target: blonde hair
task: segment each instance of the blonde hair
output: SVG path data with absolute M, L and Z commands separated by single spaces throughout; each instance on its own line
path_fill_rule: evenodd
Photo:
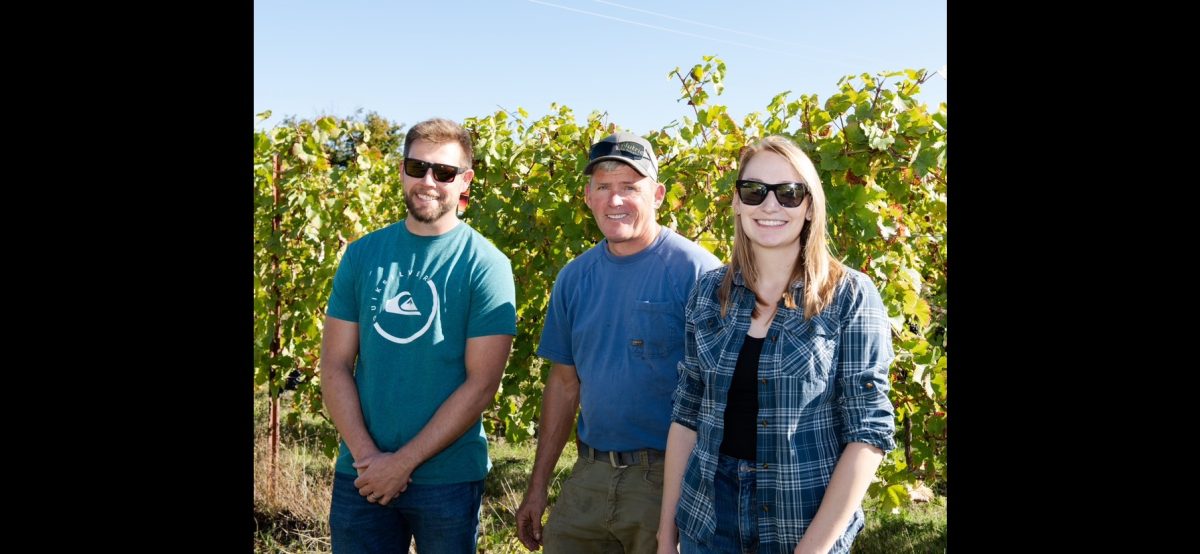
M 804 284 L 803 314 L 806 321 L 821 312 L 832 303 L 836 287 L 845 272 L 844 266 L 831 254 L 826 235 L 826 200 L 818 173 L 809 157 L 787 137 L 775 135 L 766 137 L 744 148 L 739 161 L 738 180 L 751 158 L 762 152 L 773 152 L 787 160 L 801 177 L 809 190 L 809 208 L 813 218 L 806 222 L 800 237 L 801 251 L 794 265 L 783 295 L 785 307 L 795 309 L 799 304 L 793 296 L 792 284 L 802 279 Z M 722 318 L 728 312 L 734 274 L 740 272 L 748 289 L 755 291 L 759 278 L 754 252 L 738 217 L 734 215 L 734 242 L 731 262 L 718 290 Z M 757 301 L 751 317 L 759 315 Z M 760 299 L 770 305 L 772 299 Z

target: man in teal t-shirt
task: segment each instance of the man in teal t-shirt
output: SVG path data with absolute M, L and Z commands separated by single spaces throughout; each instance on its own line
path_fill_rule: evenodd
M 515 333 L 515 291 L 510 261 L 483 236 L 458 219 L 455 207 L 473 178 L 470 136 L 456 122 L 434 118 L 411 127 L 405 140 L 402 182 L 408 217 L 349 244 L 339 265 L 328 305 L 322 348 L 322 393 L 341 438 L 330 512 L 333 552 L 407 552 L 414 537 L 421 554 L 440 552 L 474 552 L 484 479 L 490 467 L 480 416 L 496 394 Z

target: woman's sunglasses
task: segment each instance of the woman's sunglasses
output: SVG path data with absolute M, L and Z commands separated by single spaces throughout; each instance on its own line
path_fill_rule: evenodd
M 431 167 L 435 181 L 447 183 L 452 181 L 459 174 L 466 172 L 469 168 L 461 168 L 445 164 L 427 162 L 422 160 L 410 158 L 406 158 L 403 164 L 405 173 L 411 177 L 419 179 L 423 178 Z
M 743 204 L 750 206 L 757 206 L 764 202 L 768 193 L 773 191 L 779 204 L 784 207 L 791 208 L 798 207 L 808 193 L 807 185 L 799 182 L 787 182 L 775 184 L 768 184 L 751 180 L 736 180 L 735 184 L 740 200 Z

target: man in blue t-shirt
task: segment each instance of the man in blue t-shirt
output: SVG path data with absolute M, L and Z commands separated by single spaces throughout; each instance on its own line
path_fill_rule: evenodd
M 323 397 L 342 440 L 336 467 L 330 513 L 332 548 L 336 553 L 383 552 L 407 553 L 413 537 L 422 554 L 475 552 L 484 478 L 491 466 L 480 414 L 495 397 L 516 330 L 514 284 L 510 261 L 483 236 L 458 219 L 455 207 L 473 179 L 471 138 L 461 126 L 445 119 L 431 119 L 411 127 L 405 139 L 402 184 L 408 217 L 349 244 L 338 268 L 328 306 L 322 343 L 321 378 Z
M 543 545 L 547 553 L 613 552 L 654 553 L 661 500 L 664 455 L 679 362 L 684 352 L 684 306 L 699 275 L 722 264 L 710 252 L 656 223 L 656 211 L 665 197 L 665 186 L 658 182 L 657 160 L 650 144 L 638 135 L 621 132 L 606 137 L 592 146 L 584 173 L 591 176 L 585 191 L 586 201 L 605 239 L 566 265 L 556 277 L 538 352 L 553 363 L 544 391 L 537 450 L 530 483 L 517 515 L 519 539 L 532 551 Z M 543 531 L 541 523 L 550 477 L 569 435 L 578 409 L 579 456 Z

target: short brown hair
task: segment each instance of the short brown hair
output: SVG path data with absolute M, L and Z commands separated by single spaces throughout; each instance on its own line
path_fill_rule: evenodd
M 471 168 L 473 164 L 473 150 L 469 133 L 457 123 L 450 120 L 438 118 L 433 118 L 421 122 L 410 128 L 406 135 L 403 152 L 405 158 L 408 157 L 411 145 L 418 140 L 422 140 L 433 143 L 443 143 L 457 140 L 463 151 L 465 168 Z

